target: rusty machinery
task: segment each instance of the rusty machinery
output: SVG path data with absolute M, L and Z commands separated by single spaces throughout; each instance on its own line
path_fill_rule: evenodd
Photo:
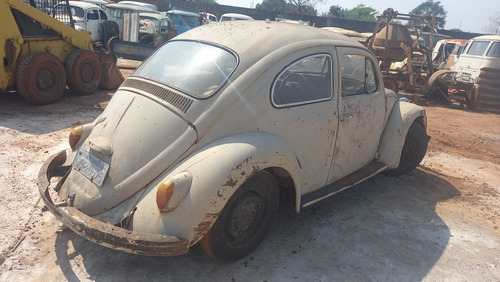
M 116 88 L 122 83 L 123 79 L 116 65 L 116 56 L 94 51 L 89 32 L 85 31 L 79 31 L 57 20 L 40 10 L 32 6 L 36 6 L 35 0 L 30 0 L 30 5 L 18 0 L 0 0 L 0 16 L 3 26 L 0 32 L 0 38 L 4 45 L 0 52 L 2 59 L 0 66 L 0 90 L 8 91 L 15 90 L 27 101 L 34 104 L 46 104 L 55 102 L 61 97 L 67 85 L 73 93 L 80 95 L 90 94 L 100 87 L 110 89 Z
M 435 18 L 431 15 L 423 15 L 419 16 L 415 15 L 401 14 L 390 8 L 384 11 L 383 15 L 379 16 L 372 35 L 367 42 L 368 47 L 375 55 L 379 61 L 384 81 L 385 87 L 391 89 L 397 93 L 400 88 L 410 92 L 423 90 L 427 82 L 427 78 L 433 73 L 433 69 L 431 57 L 431 46 L 433 45 L 435 25 Z M 429 29 L 429 46 L 426 46 L 423 36 L 423 31 L 425 28 Z M 395 66 L 398 62 L 401 66 L 399 67 Z M 406 22 L 405 26 L 402 22 Z

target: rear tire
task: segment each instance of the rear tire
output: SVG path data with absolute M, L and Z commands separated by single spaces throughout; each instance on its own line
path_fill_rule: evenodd
M 66 77 L 63 64 L 56 56 L 50 53 L 37 52 L 33 52 L 23 59 L 20 64 L 16 73 L 16 82 L 18 92 L 27 102 L 40 105 L 48 104 L 56 102 L 63 94 L 66 87 Z
M 233 195 L 227 203 L 209 232 L 201 239 L 200 244 L 203 249 L 208 255 L 217 260 L 227 262 L 235 261 L 247 255 L 257 248 L 262 241 L 269 230 L 274 219 L 277 213 L 279 202 L 279 190 L 276 181 L 272 175 L 266 171 L 262 171 L 246 181 Z
M 413 122 L 407 134 L 401 155 L 400 162 L 398 167 L 394 169 L 388 170 L 385 172 L 387 175 L 396 176 L 404 174 L 409 172 L 417 167 L 420 163 L 424 157 L 426 153 L 428 145 L 428 139 L 425 128 L 417 122 Z
M 102 76 L 101 64 L 98 56 L 93 52 L 86 50 L 79 49 L 72 52 L 68 58 L 65 67 L 68 80 L 68 85 L 72 92 L 78 95 L 87 95 L 91 94 L 97 90 L 100 84 Z

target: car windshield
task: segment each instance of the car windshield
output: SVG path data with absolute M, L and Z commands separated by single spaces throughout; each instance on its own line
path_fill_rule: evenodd
M 215 46 L 193 41 L 173 41 L 167 43 L 156 51 L 134 72 L 132 76 L 147 78 L 175 88 L 195 97 L 200 98 L 204 98 L 209 96 L 216 92 L 226 81 L 235 69 L 238 63 L 237 58 L 234 54 L 224 49 Z

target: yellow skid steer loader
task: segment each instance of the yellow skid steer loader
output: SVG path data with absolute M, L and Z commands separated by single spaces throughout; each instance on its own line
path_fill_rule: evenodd
M 0 39 L 4 46 L 0 50 L 2 61 L 0 65 L 0 90 L 10 91 L 15 90 L 28 102 L 35 104 L 48 104 L 57 101 L 61 96 L 67 85 L 74 94 L 81 95 L 89 95 L 99 88 L 112 89 L 116 88 L 122 83 L 123 78 L 116 65 L 116 56 L 94 51 L 89 32 L 85 31 L 78 31 L 62 22 L 58 21 L 47 14 L 19 0 L 0 0 L 0 17 L 2 25 L 0 32 Z

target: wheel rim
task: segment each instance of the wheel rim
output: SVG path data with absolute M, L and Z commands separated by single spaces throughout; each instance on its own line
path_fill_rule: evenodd
M 81 68 L 80 76 L 81 78 L 84 83 L 87 83 L 92 81 L 94 77 L 94 71 L 93 66 L 87 63 L 84 63 Z
M 55 82 L 55 78 L 51 71 L 49 69 L 45 68 L 41 68 L 41 69 L 37 71 L 35 81 L 36 79 L 36 86 L 39 90 L 43 91 L 47 91 L 51 90 L 54 86 Z
M 254 191 L 248 191 L 234 204 L 229 213 L 224 230 L 226 242 L 233 247 L 237 247 L 243 244 L 257 233 L 262 224 L 261 224 L 264 219 L 265 210 L 267 205 L 265 199 Z

